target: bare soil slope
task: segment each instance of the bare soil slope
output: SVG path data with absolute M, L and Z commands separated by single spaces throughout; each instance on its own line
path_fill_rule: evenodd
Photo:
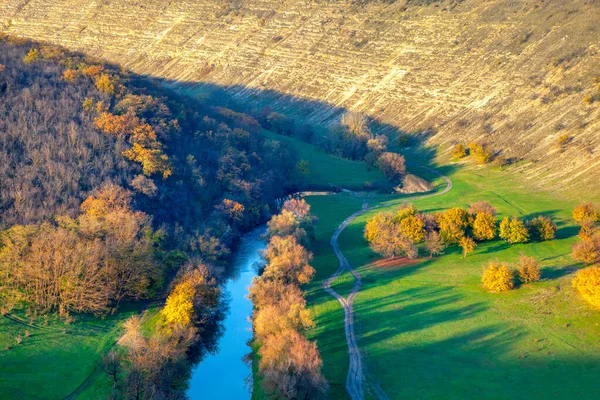
M 109 0 L 84 2 L 72 0 L 3 0 L 0 5 L 0 29 L 7 33 L 53 42 L 117 62 L 138 72 L 179 82 L 203 83 L 195 89 L 200 93 L 228 86 L 236 99 L 255 106 L 266 104 L 315 124 L 335 119 L 342 109 L 364 111 L 387 126 L 422 133 L 429 142 L 447 148 L 457 141 L 481 140 L 489 143 L 506 156 L 528 161 L 514 168 L 542 183 L 560 182 L 563 188 L 596 180 L 600 171 L 600 90 L 593 80 L 600 75 L 600 2 L 596 0 L 480 0 L 364 1 L 266 0 L 183 0 L 168 2 L 161 0 Z M 561 134 L 573 138 L 562 153 L 555 147 Z

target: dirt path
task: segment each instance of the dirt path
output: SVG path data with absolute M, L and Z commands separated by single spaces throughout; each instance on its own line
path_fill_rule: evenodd
M 357 344 L 354 331 L 354 320 L 353 301 L 361 287 L 362 281 L 360 274 L 354 270 L 339 248 L 338 239 L 342 231 L 357 217 L 367 212 L 379 207 L 379 206 L 368 207 L 368 202 L 364 201 L 361 210 L 354 213 L 341 223 L 334 233 L 331 239 L 331 245 L 336 255 L 340 262 L 339 268 L 328 278 L 323 282 L 322 287 L 332 296 L 337 299 L 343 308 L 344 312 L 344 324 L 349 356 L 349 368 L 346 380 L 346 389 L 352 400 L 360 400 L 364 399 L 364 393 L 363 386 L 365 380 L 360 350 Z M 346 299 L 331 288 L 331 283 L 345 271 L 349 271 L 353 275 L 355 282 L 351 292 Z M 423 195 L 410 197 L 405 201 L 432 197 L 442 195 L 451 190 L 452 186 L 451 180 L 437 171 L 427 167 L 412 163 L 406 164 L 423 169 L 440 177 L 445 181 L 446 187 L 441 191 Z M 374 382 L 370 386 L 373 390 L 374 394 L 381 400 L 387 400 L 388 398 L 385 392 Z M 360 197 L 359 194 L 345 190 L 345 191 Z

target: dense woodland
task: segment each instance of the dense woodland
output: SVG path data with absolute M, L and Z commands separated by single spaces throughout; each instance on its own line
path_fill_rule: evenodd
M 116 311 L 123 301 L 167 298 L 154 330 L 142 329 L 142 319 L 136 316 L 127 321 L 119 346 L 104 357 L 104 370 L 114 381 L 116 397 L 144 399 L 183 398 L 190 354 L 197 354 L 207 326 L 219 320 L 220 299 L 218 283 L 227 257 L 242 233 L 267 220 L 275 208 L 276 199 L 294 189 L 299 179 L 294 154 L 280 142 L 262 139 L 256 132 L 260 127 L 254 118 L 225 109 L 178 97 L 149 80 L 87 56 L 71 53 L 61 48 L 7 37 L 0 37 L 0 308 L 3 314 L 26 308 L 29 315 L 56 312 L 68 322 L 76 312 L 100 315 Z

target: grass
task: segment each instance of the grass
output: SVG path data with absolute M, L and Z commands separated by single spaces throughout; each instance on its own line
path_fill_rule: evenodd
M 570 217 L 570 210 L 581 199 L 531 191 L 509 175 L 492 168 L 467 165 L 460 169 L 452 166 L 442 168 L 453 181 L 453 189 L 445 195 L 412 201 L 421 211 L 432 212 L 456 206 L 465 207 L 473 201 L 488 200 L 497 207 L 500 218 L 505 215 L 516 215 L 527 218 L 540 213 L 552 216 L 559 226 L 556 240 L 511 246 L 498 240 L 478 245 L 474 254 L 464 259 L 458 248 L 449 248 L 444 256 L 432 259 L 425 258 L 414 264 L 380 267 L 373 265 L 380 258 L 370 250 L 362 235 L 365 221 L 381 209 L 367 213 L 353 221 L 340 236 L 340 248 L 363 278 L 363 286 L 355 301 L 356 332 L 369 379 L 379 384 L 390 398 L 448 399 L 561 398 L 593 399 L 600 395 L 597 383 L 600 376 L 600 313 L 579 299 L 570 284 L 574 271 L 581 267 L 570 258 L 570 247 L 576 240 L 577 229 Z M 361 206 L 356 199 L 346 195 L 307 198 L 319 220 L 314 266 L 319 272 L 309 291 L 308 301 L 318 325 L 310 335 L 316 339 L 323 356 L 325 375 L 331 385 L 330 398 L 346 398 L 344 383 L 348 366 L 341 307 L 319 287 L 323 279 L 335 271 L 338 265 L 329 245 L 331 234 L 337 225 Z M 521 252 L 538 257 L 542 264 L 542 281 L 500 294 L 487 294 L 480 285 L 481 268 L 492 260 L 516 262 Z M 380 204 L 384 209 L 393 210 L 404 200 L 384 195 L 370 196 L 370 205 Z M 345 296 L 354 282 L 345 273 L 333 284 Z
M 349 160 L 331 155 L 326 153 L 320 148 L 314 145 L 306 143 L 295 138 L 289 137 L 264 130 L 260 133 L 267 138 L 285 143 L 293 147 L 298 156 L 299 160 L 304 160 L 308 162 L 308 167 L 310 171 L 306 177 L 306 186 L 310 188 L 324 189 L 326 190 L 330 189 L 332 185 L 354 190 L 363 190 L 366 182 L 370 182 L 374 188 L 391 188 L 390 184 L 379 170 L 371 167 L 362 162 Z
M 0 316 L 0 386 L 3 392 L 2 399 L 62 399 L 77 390 L 77 399 L 91 399 L 108 398 L 112 390 L 112 383 L 101 367 L 102 358 L 116 342 L 121 332 L 121 325 L 127 318 L 140 312 L 143 306 L 139 304 L 124 304 L 118 313 L 101 318 L 90 316 L 78 316 L 73 323 L 67 325 L 56 317 L 50 317 L 46 325 L 44 317 L 38 317 L 33 322 L 34 327 L 25 325 L 30 323 L 30 319 L 22 313 L 11 314 L 16 320 Z M 21 344 L 16 344 L 16 339 L 19 335 L 22 339 Z M 26 338 L 26 330 L 31 334 Z

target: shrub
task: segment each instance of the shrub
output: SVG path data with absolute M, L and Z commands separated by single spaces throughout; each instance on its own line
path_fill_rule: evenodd
M 550 240 L 554 239 L 556 230 L 557 228 L 553 221 L 548 217 L 542 216 L 538 216 L 529 222 L 530 234 L 535 240 L 544 241 Z
M 528 283 L 538 281 L 540 278 L 540 272 L 539 263 L 536 258 L 527 256 L 521 253 L 518 265 L 518 273 L 521 283 Z
M 472 253 L 477 245 L 473 239 L 469 237 L 462 237 L 459 243 L 460 247 L 462 247 L 463 251 L 463 257 L 465 257 L 469 254 Z
M 493 262 L 489 264 L 488 268 L 484 269 L 482 277 L 482 283 L 484 287 L 491 292 L 498 292 L 510 290 L 514 288 L 513 279 L 513 271 L 504 263 Z
M 572 283 L 573 286 L 585 300 L 595 307 L 600 309 L 600 267 L 592 267 L 580 270 L 579 270 Z
M 485 145 L 477 143 L 469 143 L 469 150 L 470 154 L 474 156 L 478 164 L 489 164 L 492 160 L 492 153 L 490 149 Z
M 559 136 L 557 140 L 557 147 L 560 149 L 558 150 L 564 151 L 569 143 L 572 141 L 572 137 L 571 136 L 567 134 L 562 134 L 564 135 Z
M 451 154 L 453 159 L 460 159 L 465 157 L 468 155 L 466 147 L 463 144 L 457 143 L 452 150 Z

